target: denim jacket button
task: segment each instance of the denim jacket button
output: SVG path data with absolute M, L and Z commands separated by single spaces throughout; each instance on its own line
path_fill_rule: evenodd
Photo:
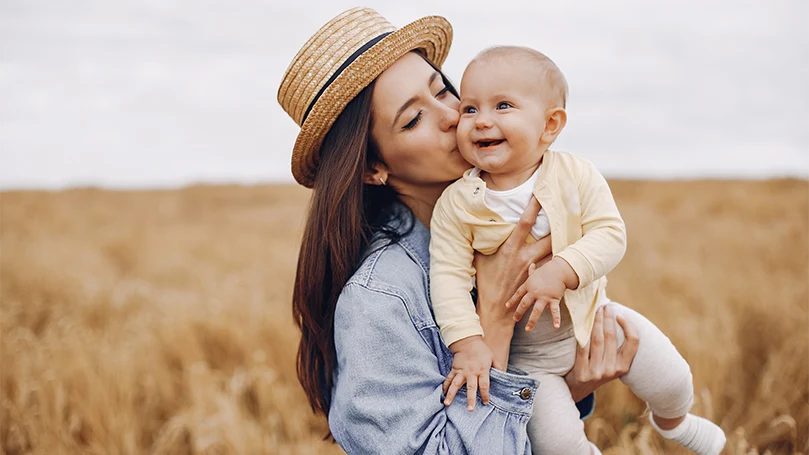
M 532 392 L 530 388 L 526 387 L 525 387 L 520 390 L 520 391 L 519 395 L 522 400 L 527 400 L 531 398 Z

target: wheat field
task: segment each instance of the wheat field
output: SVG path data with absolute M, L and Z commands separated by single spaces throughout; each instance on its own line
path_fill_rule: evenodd
M 197 186 L 178 190 L 126 192 L 84 189 L 49 192 L 0 192 L 0 449 L 7 454 L 321 454 L 343 453 L 335 444 L 321 440 L 327 425 L 312 415 L 294 374 L 294 359 L 298 335 L 291 318 L 290 301 L 298 243 L 309 192 L 292 186 Z M 693 368 L 696 391 L 694 412 L 717 421 L 729 436 L 726 454 L 809 454 L 809 182 L 800 180 L 667 182 L 611 181 L 612 188 L 628 226 L 629 246 L 625 259 L 610 276 L 610 297 L 644 313 L 673 340 Z M 596 415 L 587 421 L 588 436 L 608 455 L 686 453 L 656 436 L 644 415 L 644 406 L 619 382 L 599 389 Z

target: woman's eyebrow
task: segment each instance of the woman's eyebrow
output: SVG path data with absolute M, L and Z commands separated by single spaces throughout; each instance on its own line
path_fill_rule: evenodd
M 393 120 L 391 127 L 394 128 L 399 118 L 405 110 L 418 100 L 418 96 L 413 96 L 404 103 L 398 110 Z M 428 81 L 428 87 L 432 85 L 433 81 L 441 75 L 438 71 L 434 71 L 430 77 Z

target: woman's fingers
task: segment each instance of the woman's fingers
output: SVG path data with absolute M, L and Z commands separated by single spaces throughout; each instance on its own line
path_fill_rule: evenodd
M 526 250 L 530 255 L 532 259 L 532 262 L 538 263 L 539 267 L 552 258 L 550 256 L 552 251 L 551 236 L 548 235 L 534 243 L 526 246 Z M 547 257 L 547 260 L 543 261 L 541 260 Z
M 600 369 L 602 365 L 604 348 L 603 325 L 603 314 L 604 310 L 602 306 L 596 313 L 594 325 L 592 331 L 590 343 L 590 364 L 592 368 L 598 370 L 596 374 L 600 373 Z
M 458 373 L 453 379 L 448 389 L 444 402 L 445 406 L 449 406 L 451 404 L 460 388 L 461 388 L 466 381 L 464 375 Z
M 586 370 L 589 366 L 590 360 L 590 343 L 588 342 L 585 346 L 577 345 L 577 358 L 575 362 L 577 364 L 582 364 L 582 370 Z
M 636 325 L 619 315 L 616 319 L 623 331 L 625 336 L 624 342 L 618 352 L 618 369 L 621 374 L 626 374 L 629 370 L 639 345 L 639 337 Z
M 617 369 L 616 358 L 618 349 L 616 335 L 616 326 L 614 310 L 611 306 L 604 307 L 603 327 L 604 349 L 604 375 L 610 378 L 614 377 Z
M 507 240 L 507 242 L 513 243 L 518 242 L 523 243 L 530 232 L 536 221 L 536 219 L 541 207 L 537 199 L 532 197 L 528 205 L 519 220 L 515 229 Z
M 468 411 L 474 411 L 476 403 L 477 390 L 478 386 L 478 377 L 472 373 L 467 379 L 466 385 L 467 387 Z

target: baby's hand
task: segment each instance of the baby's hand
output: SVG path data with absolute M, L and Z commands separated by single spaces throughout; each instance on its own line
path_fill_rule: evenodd
M 445 406 L 449 406 L 460 388 L 466 383 L 467 387 L 468 409 L 471 413 L 475 408 L 477 392 L 479 386 L 482 401 L 485 406 L 489 404 L 489 370 L 493 363 L 493 354 L 485 343 L 480 335 L 475 335 L 455 342 L 449 347 L 454 354 L 454 358 L 451 371 L 443 383 L 443 390 L 446 396 L 444 402 Z
M 538 269 L 533 263 L 529 267 L 529 276 L 524 284 L 520 287 L 506 304 L 509 309 L 517 304 L 514 317 L 515 321 L 519 321 L 528 309 L 533 305 L 533 310 L 526 325 L 526 331 L 532 331 L 544 309 L 550 307 L 553 319 L 554 328 L 559 328 L 561 323 L 560 301 L 565 291 L 575 275 L 575 272 L 565 260 L 557 257 Z

